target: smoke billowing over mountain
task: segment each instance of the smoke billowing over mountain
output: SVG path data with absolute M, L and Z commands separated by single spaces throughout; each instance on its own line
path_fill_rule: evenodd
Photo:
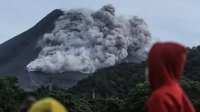
M 97 11 L 93 11 L 85 9 L 77 9 L 69 10 L 64 12 L 65 14 L 59 17 L 56 21 L 54 30 L 50 33 L 44 35 L 42 39 L 38 40 L 37 48 L 38 46 L 42 49 L 39 54 L 38 57 L 27 65 L 27 71 L 39 71 L 47 73 L 61 73 L 67 71 L 79 71 L 83 73 L 92 73 L 96 70 L 105 67 L 111 66 L 116 64 L 120 62 L 128 57 L 134 56 L 136 54 L 143 55 L 145 48 L 150 42 L 151 35 L 148 29 L 147 25 L 144 20 L 137 17 L 130 18 L 129 20 L 123 19 L 115 15 L 115 9 L 112 5 L 107 5 Z

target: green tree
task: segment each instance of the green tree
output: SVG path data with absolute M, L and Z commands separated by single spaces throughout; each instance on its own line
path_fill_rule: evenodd
M 184 90 L 187 94 L 189 98 L 190 98 L 194 105 L 197 111 L 198 112 L 200 112 L 200 82 L 198 81 L 194 81 L 186 79 L 181 81 L 181 85 Z
M 141 83 L 135 86 L 137 87 L 133 88 L 129 94 L 126 99 L 126 107 L 125 105 L 126 109 L 125 107 L 126 112 L 144 112 L 145 110 L 145 103 L 149 94 L 150 90 L 150 86 L 146 81 L 145 83 Z
M 124 100 L 117 98 L 109 98 L 107 99 L 106 100 L 105 107 L 104 108 L 104 112 L 123 112 L 125 103 Z
M 0 79 L 0 111 L 7 112 L 17 112 L 18 108 L 19 110 L 20 105 L 25 97 L 26 97 L 26 92 L 25 94 L 24 90 L 20 89 L 18 83 L 18 81 L 16 77 L 11 76 L 9 77 L 5 77 L 7 78 Z
M 92 112 L 90 108 L 90 104 L 85 100 L 79 99 L 76 98 L 76 99 L 72 97 L 73 96 L 69 94 L 66 90 L 62 89 L 54 91 L 51 92 L 51 94 L 50 92 L 48 96 L 56 98 L 59 102 L 60 100 L 62 104 L 63 103 L 69 111 L 70 112 Z

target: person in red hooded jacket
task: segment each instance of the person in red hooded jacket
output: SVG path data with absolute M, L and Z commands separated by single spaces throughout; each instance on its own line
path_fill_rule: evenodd
M 148 59 L 148 77 L 150 85 L 152 90 L 149 99 L 148 97 L 146 108 L 147 106 L 147 112 L 195 112 L 195 110 L 192 104 L 182 89 L 179 84 L 181 78 L 181 74 L 183 73 L 186 57 L 186 52 L 185 47 L 179 44 L 171 42 L 167 42 L 163 43 L 155 43 L 150 51 Z

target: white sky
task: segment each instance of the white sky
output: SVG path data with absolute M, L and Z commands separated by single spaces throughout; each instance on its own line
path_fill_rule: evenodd
M 19 34 L 33 26 L 45 16 L 53 10 L 57 8 L 63 8 L 67 9 L 76 8 L 88 8 L 93 10 L 97 10 L 104 5 L 108 4 L 112 4 L 116 9 L 117 15 L 123 15 L 126 17 L 128 17 L 136 15 L 143 18 L 147 23 L 152 34 L 153 40 L 166 41 L 175 41 L 183 44 L 187 46 L 193 46 L 200 45 L 200 13 L 199 15 L 200 7 L 200 0 L 0 0 L 0 44 L 11 38 Z

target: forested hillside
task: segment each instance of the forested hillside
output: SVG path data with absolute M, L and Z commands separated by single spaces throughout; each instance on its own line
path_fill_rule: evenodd
M 200 80 L 200 46 L 196 46 L 198 47 L 187 48 L 187 56 L 188 54 L 187 59 L 185 70 L 185 76 L 189 78 L 189 79 L 196 80 Z
M 145 66 L 145 62 L 141 62 L 143 63 L 123 63 L 112 67 L 101 69 L 96 72 L 91 76 L 90 76 L 87 78 L 82 80 L 74 87 L 70 89 L 69 88 L 69 92 L 78 97 L 85 98 L 92 98 L 92 94 L 94 93 L 97 99 L 98 98 L 117 97 L 122 97 L 126 96 L 131 89 L 135 87 L 135 85 L 139 83 L 143 83 L 145 81 L 144 74 Z

